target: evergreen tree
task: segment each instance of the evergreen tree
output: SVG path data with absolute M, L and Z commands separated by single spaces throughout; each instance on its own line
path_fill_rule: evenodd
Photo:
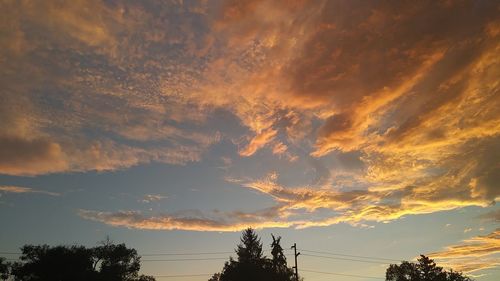
M 225 263 L 224 267 L 220 275 L 214 275 L 209 281 L 253 281 L 257 280 L 262 281 L 288 281 L 293 280 L 293 272 L 286 264 L 286 259 L 283 253 L 283 250 L 280 244 L 280 236 L 276 239 L 273 235 L 272 252 L 273 258 L 269 259 L 263 256 L 262 244 L 259 238 L 253 229 L 249 228 L 242 232 L 241 242 L 236 249 L 237 261 L 231 257 L 229 261 Z
M 271 245 L 271 250 L 272 258 L 271 262 L 272 268 L 272 272 L 274 276 L 273 280 L 280 281 L 284 281 L 293 280 L 294 273 L 292 269 L 287 266 L 286 257 L 280 244 L 281 237 L 278 236 L 277 238 L 271 234 L 273 241 Z
M 258 263 L 262 262 L 263 258 L 262 253 L 262 244 L 259 238 L 255 232 L 252 228 L 249 228 L 244 231 L 240 240 L 241 242 L 238 247 L 236 251 L 238 257 L 238 261 L 244 263 L 249 262 L 254 263 Z
M 286 267 L 286 258 L 283 252 L 283 249 L 280 244 L 281 237 L 276 238 L 273 234 L 271 234 L 273 241 L 271 245 L 272 263 L 274 269 L 278 271 L 284 266 Z

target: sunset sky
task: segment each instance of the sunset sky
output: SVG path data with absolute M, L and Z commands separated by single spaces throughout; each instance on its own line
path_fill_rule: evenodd
M 256 1 L 120 1 L 25 1 L 1 0 L 0 9 L 0 253 L 16 252 L 26 243 L 95 245 L 107 236 L 137 249 L 143 260 L 142 272 L 151 275 L 195 275 L 219 272 L 238 242 L 241 229 L 255 227 L 267 250 L 272 240 L 270 234 L 281 235 L 284 249 L 296 242 L 300 250 L 299 271 L 306 281 L 337 280 L 376 280 L 369 278 L 322 274 L 313 271 L 384 278 L 388 263 L 413 259 L 422 253 L 430 256 L 443 266 L 461 270 L 481 281 L 500 280 L 500 172 L 500 3 L 496 1 Z M 156 280 L 207 281 L 206 275 Z M 209 255 L 147 256 L 158 253 L 215 253 Z

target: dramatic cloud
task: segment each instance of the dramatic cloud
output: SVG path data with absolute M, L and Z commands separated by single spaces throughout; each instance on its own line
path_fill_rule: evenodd
M 138 228 L 207 230 L 235 230 L 250 224 L 256 227 L 281 226 L 305 227 L 327 225 L 343 222 L 354 224 L 389 221 L 413 214 L 424 214 L 470 206 L 489 206 L 500 197 L 500 84 L 500 37 L 499 4 L 495 2 L 428 1 L 391 3 L 347 1 L 171 1 L 130 2 L 118 0 L 58 2 L 3 1 L 0 7 L 8 12 L 0 21 L 7 28 L 0 38 L 0 84 L 0 173 L 19 176 L 69 172 L 108 171 L 154 162 L 183 165 L 204 160 L 213 145 L 223 141 L 231 144 L 231 161 L 223 166 L 228 177 L 244 160 L 255 160 L 261 170 L 288 169 L 281 182 L 274 178 L 259 180 L 263 173 L 240 176 L 238 183 L 275 201 L 273 217 L 261 217 L 262 213 L 234 215 L 236 219 L 255 218 L 246 222 L 226 218 L 205 221 L 203 217 L 147 216 L 133 212 L 112 213 L 84 211 L 81 216 L 107 223 Z
M 3 86 L 0 105 L 2 121 L 0 128 L 0 173 L 14 175 L 35 175 L 58 172 L 95 170 L 99 171 L 119 169 L 153 161 L 182 165 L 194 161 L 199 161 L 206 149 L 220 138 L 218 133 L 203 127 L 204 110 L 178 99 L 164 97 L 162 85 L 173 79 L 178 83 L 189 80 L 186 67 L 194 67 L 189 61 L 181 62 L 184 58 L 176 54 L 171 48 L 195 36 L 188 34 L 187 30 L 193 30 L 191 19 L 175 16 L 180 13 L 197 14 L 173 3 L 167 3 L 158 11 L 155 6 L 161 4 L 152 2 L 147 6 L 124 5 L 125 3 L 106 3 L 99 1 L 78 1 L 68 4 L 51 1 L 44 3 L 16 2 L 9 1 L 1 3 L 2 9 L 10 12 L 2 19 L 2 27 L 10 27 L 2 34 L 0 57 L 2 62 L 1 81 Z M 179 18 L 175 30 L 167 30 L 156 13 L 172 13 L 164 16 Z M 177 34 L 177 38 L 165 38 L 165 32 Z M 179 72 L 173 69 L 167 70 L 172 65 L 178 65 Z M 179 90 L 181 85 L 175 84 Z
M 442 251 L 428 254 L 430 257 L 441 261 L 445 264 L 459 271 L 471 272 L 483 269 L 495 267 L 500 265 L 500 259 L 498 255 L 500 252 L 500 229 L 498 229 L 488 235 L 480 236 L 476 236 L 466 240 L 464 240 L 462 244 L 454 245 L 448 247 Z

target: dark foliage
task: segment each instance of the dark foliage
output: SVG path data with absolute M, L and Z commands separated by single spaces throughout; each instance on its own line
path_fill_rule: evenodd
M 219 281 L 220 279 L 221 274 L 220 273 L 216 273 L 212 275 L 212 277 L 207 281 Z
M 93 269 L 92 250 L 86 248 L 81 246 L 76 246 L 66 247 L 64 246 L 50 247 L 46 245 L 41 246 L 25 245 L 22 249 L 22 254 L 20 258 L 21 262 L 15 262 L 12 267 L 12 274 L 16 280 L 29 281 L 56 280 L 73 280 L 77 281 L 92 280 L 96 280 L 97 274 Z
M 391 264 L 386 271 L 386 280 L 389 281 L 470 281 L 473 280 L 459 272 L 449 271 L 443 270 L 443 268 L 437 266 L 433 260 L 423 255 L 422 254 L 417 263 L 415 263 L 404 261 L 399 265 Z
M 293 280 L 293 271 L 287 267 L 286 259 L 284 255 L 283 250 L 280 244 L 280 237 L 276 238 L 273 235 L 272 252 L 272 260 L 263 256 L 262 245 L 259 238 L 253 229 L 249 228 L 242 232 L 241 242 L 236 249 L 237 261 L 232 258 L 226 262 L 222 271 L 220 274 L 214 274 L 209 281 L 248 281 L 252 280 L 273 281 L 288 281 Z
M 88 248 L 81 246 L 58 246 L 52 247 L 45 245 L 38 246 L 26 245 L 21 248 L 22 254 L 17 262 L 11 265 L 10 274 L 6 266 L 5 274 L 2 278 L 7 279 L 9 273 L 15 281 L 115 281 L 154 281 L 155 279 L 150 276 L 138 275 L 140 268 L 140 258 L 135 249 L 129 249 L 123 244 L 113 244 L 108 240 L 100 246 L 92 248 Z
M 135 249 L 129 249 L 123 244 L 113 244 L 109 240 L 104 242 L 102 246 L 96 247 L 93 249 L 94 259 L 94 268 L 99 267 L 99 280 L 108 281 L 137 280 L 140 267 L 140 258 Z
M 9 272 L 10 264 L 6 262 L 5 258 L 0 257 L 0 279 L 5 280 L 8 278 L 9 274 Z

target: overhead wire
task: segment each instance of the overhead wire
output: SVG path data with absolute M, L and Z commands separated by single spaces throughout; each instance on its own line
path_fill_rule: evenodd
M 361 278 L 365 278 L 376 279 L 385 280 L 385 278 L 376 277 L 370 276 L 359 275 L 349 274 L 340 273 L 332 272 L 327 272 L 304 269 L 301 269 L 302 272 L 316 273 L 321 274 L 333 275 L 351 277 Z
M 234 252 L 234 251 L 232 252 L 208 252 L 190 253 L 153 253 L 143 254 L 140 256 L 181 256 L 200 255 L 207 255 L 226 254 L 233 254 Z
M 0 252 L 0 254 L 13 255 L 18 255 L 22 253 L 12 252 Z
M 141 262 L 168 262 L 185 261 L 197 261 L 216 260 L 225 260 L 228 258 L 220 257 L 213 257 L 211 258 L 194 258 L 176 259 L 151 259 L 141 260 Z
M 299 249 L 300 251 L 305 252 L 315 253 L 322 254 L 330 255 L 339 256 L 351 257 L 368 259 L 379 260 L 392 261 L 396 262 L 400 262 L 402 260 L 400 260 L 385 258 L 370 256 L 366 256 L 354 255 L 338 253 L 333 252 L 319 251 L 304 249 Z
M 314 255 L 302 253 L 303 257 L 304 256 L 312 257 L 329 259 L 340 260 L 350 261 L 359 262 L 369 263 L 380 264 L 388 264 L 388 262 L 371 261 L 367 260 L 361 260 L 353 259 L 338 257 L 324 256 Z
M 175 278 L 190 277 L 194 277 L 209 276 L 213 274 L 214 273 L 210 273 L 206 274 L 189 274 L 171 275 L 152 275 L 152 277 L 157 278 Z
M 302 256 L 327 259 L 341 260 L 379 264 L 388 264 L 388 262 L 399 262 L 399 260 L 380 257 L 354 255 L 323 251 L 319 251 L 304 249 L 298 249 L 302 252 Z M 166 256 L 194 256 L 207 255 L 228 254 L 232 254 L 235 252 L 224 252 L 202 252 L 180 253 L 152 253 L 142 254 L 143 257 Z M 140 261 L 145 262 L 170 262 L 193 261 L 224 260 L 228 257 L 210 257 L 198 258 L 194 257 L 192 258 L 166 259 L 145 259 Z M 377 277 L 333 272 L 328 272 L 305 269 L 301 269 L 302 272 L 306 272 L 331 275 L 361 278 L 380 279 L 385 279 Z M 181 274 L 179 275 L 154 275 L 155 278 L 179 278 L 186 277 L 209 276 L 212 274 Z M 7 255 L 20 255 L 23 253 L 17 252 L 0 252 L 0 254 Z M 15 259 L 7 258 L 6 261 L 16 261 Z M 493 270 L 497 270 L 497 268 L 488 268 L 487 270 L 491 269 Z M 343 258 L 348 257 L 358 258 L 359 259 Z M 265 253 L 271 250 L 269 249 L 264 250 Z M 309 253 L 323 254 L 319 255 L 311 254 Z M 282 249 L 286 251 L 290 249 Z

